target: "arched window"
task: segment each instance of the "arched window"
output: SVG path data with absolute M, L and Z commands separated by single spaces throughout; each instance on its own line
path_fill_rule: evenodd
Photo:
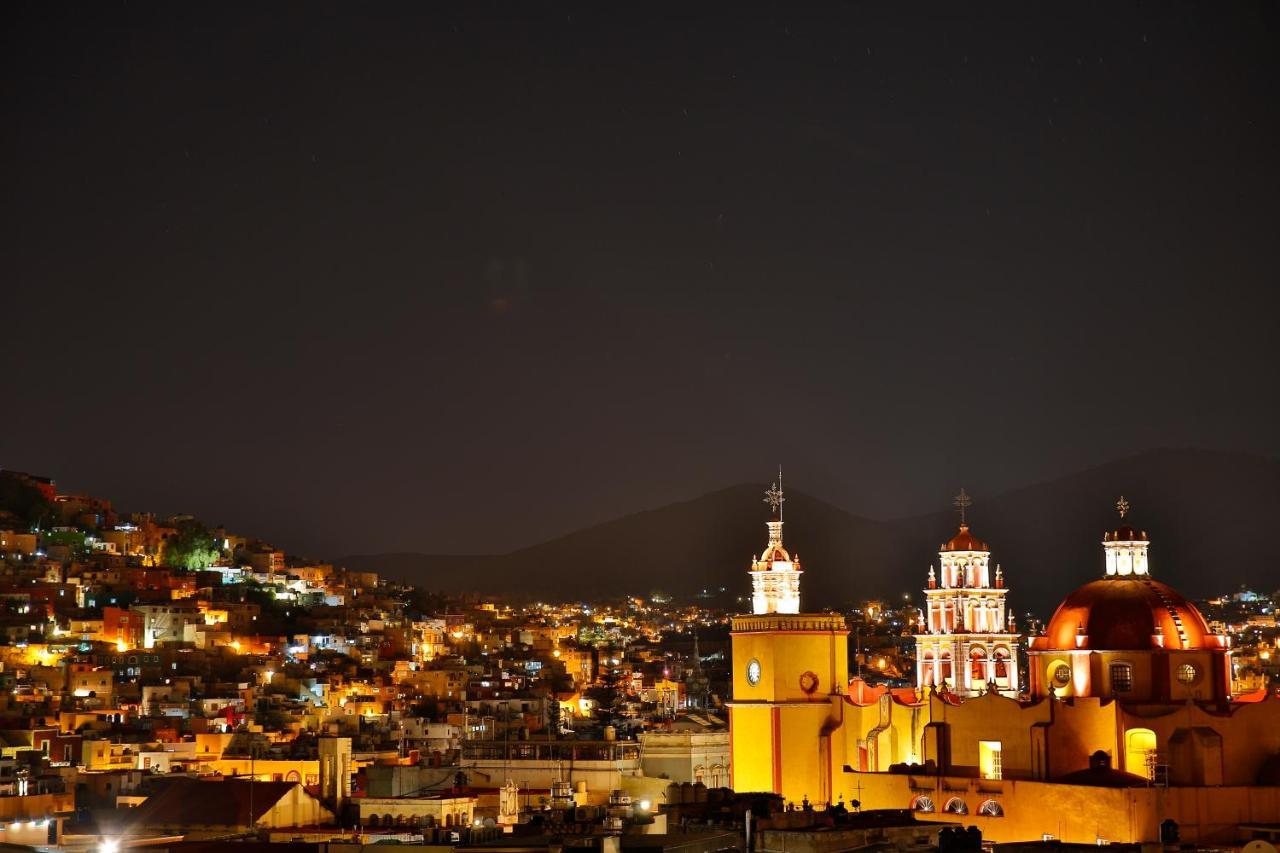
M 966 805 L 962 799 L 958 797 L 953 797 L 947 801 L 944 810 L 945 812 L 954 814 L 963 815 L 968 814 L 968 810 Z
M 370 814 L 367 819 L 367 825 L 371 827 L 378 827 L 380 824 L 380 815 L 376 814 Z
M 977 813 L 982 816 L 995 817 L 1004 817 L 1004 812 L 1001 804 L 994 800 L 986 800 L 980 806 Z
M 914 811 L 925 813 L 931 813 L 935 811 L 935 806 L 930 797 L 923 795 L 919 795 L 914 798 L 910 807 Z
M 926 651 L 922 656 L 920 665 L 921 671 L 921 683 L 926 686 L 933 684 L 935 681 L 935 664 L 933 655 L 931 651 Z
M 986 682 L 987 678 L 986 665 L 986 656 L 984 650 L 980 649 L 973 649 L 971 652 L 971 664 L 970 677 L 971 683 L 981 684 Z
M 1145 728 L 1136 728 L 1127 730 L 1125 737 L 1125 772 L 1151 779 L 1154 777 L 1157 760 L 1157 739 L 1153 730 Z

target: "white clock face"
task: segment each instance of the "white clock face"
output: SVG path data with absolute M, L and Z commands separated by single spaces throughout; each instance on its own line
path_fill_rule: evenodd
M 749 683 L 754 686 L 759 682 L 761 675 L 761 666 L 758 660 L 753 659 L 747 664 L 746 676 Z

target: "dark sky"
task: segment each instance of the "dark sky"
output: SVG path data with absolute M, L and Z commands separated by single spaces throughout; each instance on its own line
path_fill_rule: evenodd
M 762 480 L 782 461 L 794 486 L 876 518 L 944 507 L 960 484 L 979 496 L 1165 445 L 1280 453 L 1276 202 L 1280 188 L 1277 14 L 1274 3 L 848 4 L 808 7 L 422 3 L 404 5 L 93 3 L 78 5 L 3 4 L 3 420 L 0 465 L 54 475 L 62 488 L 112 496 L 121 508 L 189 512 L 318 556 L 370 550 L 498 551 L 744 480 Z

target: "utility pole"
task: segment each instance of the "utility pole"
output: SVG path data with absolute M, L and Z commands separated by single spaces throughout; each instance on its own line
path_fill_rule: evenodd
M 250 755 L 250 774 L 248 827 L 251 834 L 254 826 L 254 786 L 256 779 L 255 767 L 256 749 L 256 742 L 251 738 L 249 747 Z
M 860 627 L 855 629 L 855 651 L 856 673 L 858 678 L 862 678 L 862 663 L 861 642 L 860 637 L 861 631 Z

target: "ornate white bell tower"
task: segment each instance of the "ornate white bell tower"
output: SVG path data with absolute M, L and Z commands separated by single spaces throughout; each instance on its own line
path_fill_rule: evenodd
M 752 600 L 754 614 L 765 614 L 772 613 L 795 614 L 800 612 L 800 600 L 799 583 L 802 572 L 798 556 L 793 559 L 784 548 L 782 542 L 782 506 L 785 500 L 782 488 L 782 473 L 780 468 L 778 479 L 765 494 L 765 502 L 769 504 L 775 517 L 767 523 L 769 534 L 768 545 L 758 560 L 753 560 L 751 572 L 753 593 Z
M 917 687 L 925 691 L 934 686 L 965 697 L 993 690 L 1015 698 L 1020 692 L 1017 649 L 1020 635 L 1015 632 L 1013 614 L 1007 611 L 1003 572 L 998 564 L 992 578 L 989 547 L 970 533 L 965 514 L 971 500 L 963 489 L 954 501 L 962 519 L 957 535 L 941 546 L 939 572 L 930 567 L 925 591 L 926 605 L 916 639 Z

